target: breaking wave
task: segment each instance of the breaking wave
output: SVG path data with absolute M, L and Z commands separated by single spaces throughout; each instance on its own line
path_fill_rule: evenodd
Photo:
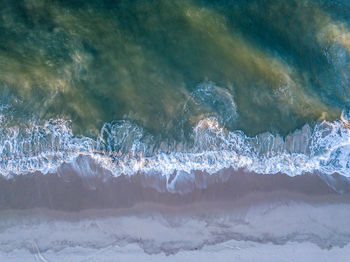
M 198 170 L 213 174 L 225 168 L 242 169 L 262 174 L 284 173 L 290 176 L 300 175 L 309 172 L 319 172 L 325 174 L 338 173 L 349 178 L 350 170 L 350 132 L 345 123 L 341 121 L 328 122 L 324 121 L 317 124 L 312 128 L 308 125 L 284 137 L 267 133 L 263 133 L 251 138 L 240 131 L 229 131 L 221 126 L 215 117 L 209 117 L 199 121 L 195 127 L 188 142 L 164 141 L 157 137 L 153 136 L 131 121 L 124 120 L 105 124 L 102 129 L 97 139 L 74 136 L 68 121 L 60 120 L 53 120 L 47 121 L 42 125 L 32 124 L 25 127 L 14 127 L 2 128 L 0 136 L 0 171 L 3 176 L 10 177 L 17 174 L 24 174 L 39 171 L 43 173 L 53 172 L 64 163 L 73 162 L 78 156 L 85 155 L 91 157 L 103 168 L 108 170 L 116 176 L 123 175 L 132 175 L 138 172 L 163 175 L 169 177 L 175 172 L 180 173 L 191 178 L 191 171 Z

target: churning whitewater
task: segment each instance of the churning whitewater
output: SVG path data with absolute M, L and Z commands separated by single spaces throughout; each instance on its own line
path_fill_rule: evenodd
M 61 0 L 0 0 L 0 261 L 208 261 L 305 261 L 347 261 L 350 251 L 350 0 Z
M 199 0 L 183 1 L 88 1 L 73 3 L 69 1 L 23 0 L 18 4 L 7 0 L 0 3 L 0 102 L 0 174 L 7 178 L 36 172 L 55 173 L 63 164 L 72 163 L 79 165 L 79 156 L 86 156 L 101 168 L 108 170 L 115 176 L 143 173 L 169 177 L 175 173 L 191 180 L 195 170 L 213 174 L 225 168 L 241 169 L 261 174 L 281 173 L 294 176 L 312 172 L 350 176 L 349 89 L 350 77 L 350 30 L 349 5 L 346 1 L 301 0 L 281 1 L 211 1 Z M 81 167 L 86 175 L 94 172 Z
M 319 172 L 325 174 L 339 173 L 344 176 L 349 176 L 350 166 L 350 133 L 343 121 L 328 122 L 324 121 L 312 128 L 308 125 L 284 137 L 266 132 L 250 138 L 241 131 L 229 131 L 222 127 L 214 116 L 199 121 L 193 129 L 190 140 L 186 143 L 171 141 L 161 142 L 138 126 L 130 121 L 118 121 L 104 124 L 99 136 L 96 140 L 86 137 L 78 137 L 74 136 L 68 121 L 60 120 L 51 120 L 42 125 L 30 124 L 24 130 L 18 127 L 1 130 L 0 151 L 2 155 L 0 173 L 9 177 L 18 174 L 24 174 L 39 171 L 43 173 L 54 172 L 60 165 L 74 161 L 79 155 L 86 155 L 95 160 L 101 167 L 110 171 L 116 176 L 137 174 L 138 172 L 163 175 L 168 177 L 175 172 L 186 176 L 191 180 L 191 171 L 198 170 L 213 174 L 225 168 L 242 169 L 262 174 L 284 173 L 290 176 L 301 175 L 307 172 Z

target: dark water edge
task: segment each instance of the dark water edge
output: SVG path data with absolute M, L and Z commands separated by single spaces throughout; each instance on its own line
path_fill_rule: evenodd
M 195 177 L 194 181 L 177 181 L 173 187 L 176 191 L 169 191 L 167 187 L 172 177 L 167 181 L 166 177 L 156 174 L 152 175 L 139 173 L 132 176 L 123 175 L 118 177 L 114 177 L 101 173 L 101 176 L 82 176 L 73 171 L 69 172 L 66 166 L 64 174 L 60 169 L 58 173 L 45 174 L 37 173 L 16 176 L 10 179 L 0 178 L 0 210 L 17 209 L 46 208 L 65 211 L 79 211 L 88 209 L 129 208 L 141 203 L 158 204 L 171 207 L 184 206 L 191 204 L 203 202 L 218 202 L 237 201 L 250 195 L 260 194 L 261 199 L 278 194 L 279 199 L 310 201 L 317 199 L 323 202 L 348 202 L 350 194 L 350 182 L 342 176 L 335 174 L 327 177 L 319 174 L 308 174 L 292 177 L 282 174 L 264 175 L 253 173 L 248 173 L 243 170 L 226 169 L 212 175 L 197 171 L 193 172 Z

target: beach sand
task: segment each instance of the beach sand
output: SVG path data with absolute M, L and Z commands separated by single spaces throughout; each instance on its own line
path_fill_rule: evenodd
M 344 193 L 339 193 L 329 185 L 329 180 L 335 185 L 343 178 L 336 175 L 325 179 L 314 173 L 292 178 L 282 174 L 262 175 L 227 169 L 214 176 L 197 172 L 195 181 L 189 182 L 180 181 L 175 185 L 180 193 L 168 192 L 164 178 L 139 174 L 129 177 L 123 176 L 115 178 L 99 177 L 83 177 L 67 172 L 65 176 L 54 174 L 43 175 L 38 173 L 1 181 L 0 218 L 0 261 L 215 261 L 348 261 L 350 254 L 350 200 L 347 183 L 339 183 Z M 191 188 L 190 192 L 181 194 L 183 188 Z

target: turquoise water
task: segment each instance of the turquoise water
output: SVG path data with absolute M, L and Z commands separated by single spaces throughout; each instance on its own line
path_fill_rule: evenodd
M 256 159 L 264 159 L 255 170 L 266 172 L 284 171 L 293 166 L 291 174 L 320 169 L 325 172 L 347 173 L 349 135 L 347 130 L 339 120 L 342 111 L 350 105 L 350 5 L 348 1 L 295 0 L 233 1 L 189 1 L 182 0 L 144 1 L 59 1 L 37 0 L 18 1 L 4 0 L 0 2 L 0 81 L 2 173 L 19 173 L 55 167 L 63 161 L 72 160 L 77 154 L 88 153 L 108 158 L 114 169 L 127 164 L 132 172 L 146 167 L 140 159 L 145 156 L 158 163 L 165 157 L 180 155 L 170 169 L 175 170 L 177 165 L 195 168 L 215 166 L 221 157 L 220 166 L 247 167 L 256 166 Z M 203 154 L 210 151 L 214 154 L 209 162 L 207 157 L 194 160 L 188 154 Z M 281 159 L 287 156 L 288 160 L 281 165 L 287 169 L 279 168 Z M 237 164 L 237 157 L 247 157 L 241 164 Z

